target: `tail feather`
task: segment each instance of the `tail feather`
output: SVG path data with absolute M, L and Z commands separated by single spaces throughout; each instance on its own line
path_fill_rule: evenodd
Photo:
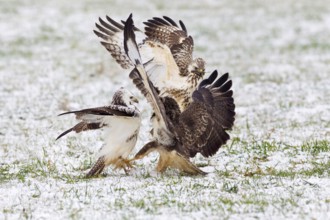
M 67 130 L 60 134 L 56 139 L 57 140 L 64 136 L 65 135 L 71 132 L 72 130 L 73 132 L 73 128 L 71 128 Z
M 87 123 L 83 121 L 84 122 L 81 122 L 77 124 L 73 127 L 65 131 L 59 135 L 56 139 L 57 140 L 67 134 L 73 131 L 76 131 L 74 132 L 79 133 L 83 131 L 89 130 L 93 130 L 101 128 L 101 123 Z

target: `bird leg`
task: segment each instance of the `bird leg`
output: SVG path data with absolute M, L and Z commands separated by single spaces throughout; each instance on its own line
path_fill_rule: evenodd
M 100 156 L 97 161 L 93 166 L 90 171 L 86 174 L 86 178 L 89 178 L 94 177 L 98 175 L 103 171 L 105 167 L 111 164 L 112 164 L 116 167 L 113 169 L 123 169 L 127 175 L 129 173 L 129 169 L 133 167 L 130 162 L 130 160 L 120 157 L 116 159 L 108 160 L 106 160 L 105 156 Z
M 131 161 L 130 159 L 123 159 L 125 158 L 122 159 L 126 166 L 127 167 L 129 168 L 133 168 L 133 164 L 132 166 Z
M 156 142 L 157 141 L 153 141 L 149 142 L 143 146 L 139 152 L 134 156 L 134 158 L 130 160 L 130 162 L 133 161 L 140 159 L 141 159 L 146 156 L 153 151 L 156 150 L 157 146 L 158 146 Z
M 124 170 L 125 174 L 128 174 L 131 167 L 132 169 L 133 167 L 130 162 L 132 161 L 121 157 L 119 157 L 117 161 L 114 162 L 115 169 L 120 169 L 122 168 Z
M 162 153 L 162 151 L 159 151 L 160 155 L 156 170 L 161 173 L 165 172 L 168 167 L 169 167 L 170 159 L 169 154 L 167 153 Z
M 105 167 L 106 166 L 105 161 L 105 157 L 103 156 L 99 158 L 98 158 L 97 162 L 94 164 L 90 171 L 86 174 L 86 178 L 91 178 L 91 177 L 99 175 L 103 170 Z
M 184 157 L 176 151 L 175 150 L 169 151 L 165 149 L 160 149 L 159 152 L 160 154 L 160 158 L 157 167 L 157 171 L 159 172 L 163 172 L 169 167 L 175 168 L 180 170 L 188 174 L 193 175 L 206 175 L 207 173 L 201 170 L 188 159 Z

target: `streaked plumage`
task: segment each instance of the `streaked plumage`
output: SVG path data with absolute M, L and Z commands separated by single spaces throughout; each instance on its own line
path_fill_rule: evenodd
M 175 99 L 179 103 L 180 110 L 184 110 L 188 106 L 191 101 L 191 94 L 194 90 L 199 82 L 205 74 L 205 63 L 203 59 L 199 58 L 193 60 L 192 56 L 193 52 L 193 40 L 191 36 L 188 36 L 187 31 L 182 21 L 180 21 L 180 27 L 169 17 L 164 16 L 163 18 L 154 18 L 145 22 L 145 33 L 146 37 L 139 46 L 143 63 L 144 63 L 149 78 L 153 84 L 159 91 L 160 96 L 169 96 Z M 110 53 L 115 60 L 125 69 L 132 69 L 134 66 L 125 53 L 123 46 L 123 31 L 125 22 L 118 23 L 106 15 L 106 21 L 99 17 L 99 24 L 95 23 L 98 30 L 94 30 L 95 34 L 104 40 L 100 42 Z M 138 29 L 134 27 L 134 31 L 142 32 Z
M 99 37 L 103 39 L 105 41 L 101 41 L 101 44 L 107 49 L 118 64 L 120 64 L 122 68 L 127 69 L 134 67 L 130 60 L 125 53 L 123 46 L 123 30 L 124 26 L 123 26 L 124 22 L 122 22 L 123 24 L 121 24 L 115 21 L 111 18 L 107 16 L 106 17 L 107 22 L 102 19 L 103 18 L 99 18 L 99 20 L 100 24 L 96 23 L 95 24 L 98 30 L 94 30 L 94 33 Z M 134 30 L 139 31 L 136 27 Z
M 99 153 L 97 161 L 90 171 L 88 172 L 87 177 L 95 176 L 101 173 L 106 166 L 113 165 L 117 168 L 123 168 L 127 173 L 127 168 L 131 167 L 128 158 L 136 143 L 141 122 L 139 110 L 132 104 L 138 100 L 126 90 L 122 88 L 114 94 L 111 104 L 107 106 L 67 112 L 60 115 L 71 114 L 75 114 L 77 119 L 81 121 L 76 125 L 59 135 L 57 139 L 58 139 L 70 132 L 74 131 L 77 133 L 88 130 L 99 129 L 104 129 L 104 144 Z
M 124 35 L 125 41 L 124 41 L 126 53 L 135 64 L 135 69 L 131 72 L 130 77 L 139 90 L 140 90 L 154 109 L 153 126 L 154 140 L 146 144 L 138 153 L 134 158 L 138 160 L 154 150 L 159 151 L 160 157 L 157 169 L 160 172 L 165 171 L 167 167 L 173 167 L 178 168 L 190 174 L 201 174 L 205 173 L 189 161 L 189 157 L 194 157 L 198 152 L 207 157 L 214 155 L 218 150 L 230 137 L 226 131 L 232 128 L 235 118 L 235 108 L 234 101 L 232 97 L 233 93 L 231 89 L 232 83 L 227 73 L 218 78 L 218 74 L 216 70 L 206 79 L 199 83 L 198 87 L 192 94 L 192 101 L 185 110 L 181 112 L 177 102 L 169 96 L 160 97 L 152 82 L 149 80 L 148 75 L 143 65 L 135 39 L 133 28 L 132 14 L 125 23 Z
M 189 74 L 194 73 L 202 77 L 205 73 L 205 62 L 202 58 L 198 58 L 194 60 L 192 55 L 194 46 L 193 37 L 189 36 L 186 28 L 184 24 L 181 20 L 179 21 L 180 27 L 170 18 L 164 15 L 163 18 L 155 17 L 143 23 L 146 25 L 145 29 L 145 33 L 147 37 L 146 40 L 157 42 L 159 42 L 169 47 L 176 63 L 180 70 L 180 75 L 184 76 L 188 76 Z

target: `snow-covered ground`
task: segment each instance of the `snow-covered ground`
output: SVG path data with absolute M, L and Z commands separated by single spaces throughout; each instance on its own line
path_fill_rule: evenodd
M 157 217 L 161 219 L 255 219 L 329 219 L 330 212 L 330 4 L 323 0 L 217 1 L 126 1 L 45 1 L 0 1 L 0 219 L 61 219 L 65 218 L 80 219 L 153 219 Z M 183 20 L 195 42 L 195 56 L 203 57 L 207 62 L 208 73 L 215 69 L 223 73 L 228 71 L 233 81 L 237 116 L 234 129 L 230 132 L 232 139 L 212 158 L 197 157 L 193 161 L 210 173 L 205 177 L 182 176 L 177 171 L 169 170 L 163 175 L 156 174 L 154 170 L 157 160 L 156 153 L 136 163 L 136 168 L 127 176 L 121 171 L 108 170 L 104 177 L 86 180 L 83 176 L 95 160 L 95 156 L 102 143 L 99 131 L 80 134 L 71 134 L 55 143 L 56 136 L 75 123 L 74 117 L 56 117 L 64 111 L 108 104 L 114 91 L 122 86 L 127 86 L 141 97 L 127 77 L 128 72 L 122 71 L 103 47 L 92 31 L 99 16 L 103 17 L 107 14 L 117 19 L 126 19 L 130 12 L 134 13 L 135 23 L 142 28 L 142 22 L 151 17 L 164 15 Z M 145 119 L 136 151 L 148 140 L 149 122 Z M 151 110 L 143 100 L 139 107 L 147 119 Z

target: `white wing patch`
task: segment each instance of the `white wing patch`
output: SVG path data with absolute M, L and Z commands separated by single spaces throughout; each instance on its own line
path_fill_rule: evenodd
M 160 96 L 167 96 L 174 97 L 178 103 L 181 110 L 184 110 L 183 106 L 184 98 L 173 95 L 173 91 L 181 91 L 181 94 L 186 94 L 187 97 L 191 97 L 191 93 L 195 88 L 192 84 L 188 82 L 188 78 L 180 76 L 180 71 L 174 59 L 170 50 L 166 45 L 159 43 L 151 41 L 147 41 L 139 47 L 142 55 L 148 54 L 148 58 L 153 57 L 152 61 L 147 63 L 145 67 L 147 74 L 150 80 L 160 91 Z
M 146 65 L 146 71 L 151 82 L 157 87 L 162 90 L 172 86 L 174 86 L 170 84 L 173 82 L 178 82 L 182 81 L 182 77 L 179 76 L 179 70 L 169 49 L 167 46 L 156 42 L 146 41 L 140 48 L 142 54 L 148 54 L 149 57 L 152 56 L 152 61 Z

